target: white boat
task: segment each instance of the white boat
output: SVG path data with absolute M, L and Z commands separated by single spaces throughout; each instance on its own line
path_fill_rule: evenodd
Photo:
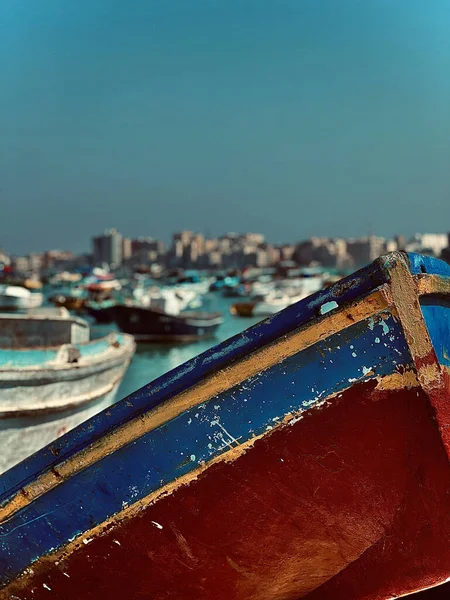
M 90 329 L 86 321 L 69 315 L 66 309 L 39 309 L 24 315 L 0 315 L 0 449 L 0 472 L 4 471 L 112 403 L 135 349 L 135 342 L 131 335 L 114 333 L 104 338 L 89 341 Z
M 133 296 L 136 306 L 143 308 L 157 309 L 169 315 L 175 316 L 180 314 L 180 312 L 189 308 L 198 308 L 199 304 L 199 297 L 197 293 L 189 289 L 185 289 L 178 286 L 174 287 L 162 288 L 155 286 L 149 288 L 137 287 L 133 292 Z
M 303 279 L 290 288 L 288 280 L 279 283 L 278 288 L 268 292 L 264 299 L 259 301 L 236 303 L 230 307 L 230 311 L 233 315 L 247 317 L 263 317 L 270 316 L 305 298 L 311 294 L 322 289 L 324 281 L 322 277 L 313 277 Z
M 290 293 L 279 290 L 275 290 L 269 293 L 263 301 L 255 303 L 252 314 L 252 316 L 270 316 L 301 300 L 306 296 L 303 293 L 297 294 Z
M 44 297 L 42 293 L 31 291 L 25 288 L 25 287 L 1 284 L 0 287 L 0 312 L 5 311 L 26 310 L 40 307 L 43 301 Z

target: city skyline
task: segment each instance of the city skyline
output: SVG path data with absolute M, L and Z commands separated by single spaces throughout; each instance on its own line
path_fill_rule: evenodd
M 245 3 L 172 0 L 135 0 L 132 5 L 116 0 L 59 1 L 5 0 L 0 4 L 1 35 L 0 160 L 1 243 L 15 253 L 38 251 L 46 244 L 82 252 L 85 238 L 113 222 L 128 235 L 145 235 L 149 230 L 166 240 L 171 231 L 186 227 L 216 235 L 224 230 L 261 231 L 272 241 L 302 239 L 311 235 L 352 237 L 373 232 L 388 237 L 422 230 L 437 231 L 449 217 L 450 172 L 446 165 L 450 150 L 450 36 L 450 4 L 445 0 L 425 3 L 420 0 L 301 0 L 249 0 Z
M 450 233 L 419 233 L 410 238 L 403 237 L 389 238 L 374 235 L 354 238 L 332 238 L 315 236 L 292 243 L 274 244 L 267 240 L 263 234 L 254 232 L 224 234 L 218 237 L 209 238 L 197 232 L 186 230 L 174 232 L 170 244 L 151 237 L 127 238 L 117 229 L 109 229 L 91 238 L 91 252 L 77 255 L 70 252 L 53 249 L 45 252 L 21 256 L 10 256 L 0 251 L 0 270 L 6 267 L 14 272 L 26 274 L 63 270 L 68 271 L 98 267 L 125 270 L 129 273 L 142 270 L 179 268 L 186 269 L 241 269 L 249 267 L 286 267 L 290 264 L 305 266 L 321 266 L 347 270 L 367 265 L 379 256 L 397 250 L 422 253 L 443 258 L 447 261 L 450 255 Z
M 363 239 L 371 237 L 389 239 L 403 238 L 407 241 L 412 241 L 415 236 L 431 235 L 436 236 L 450 236 L 450 231 L 415 231 L 409 234 L 402 232 L 396 232 L 392 235 L 383 235 L 377 231 L 370 231 L 351 236 L 333 235 L 321 235 L 313 233 L 311 235 L 294 239 L 283 239 L 273 240 L 262 231 L 227 231 L 223 230 L 216 234 L 211 234 L 209 228 L 206 232 L 199 229 L 181 228 L 170 232 L 167 237 L 158 236 L 152 232 L 148 232 L 141 235 L 126 233 L 119 227 L 105 227 L 99 231 L 86 233 L 84 241 L 78 250 L 64 246 L 55 246 L 48 242 L 42 244 L 42 247 L 26 252 L 13 252 L 0 240 L 0 251 L 11 256 L 25 256 L 42 254 L 53 251 L 66 252 L 76 255 L 92 254 L 93 242 L 97 237 L 101 237 L 111 231 L 118 232 L 122 238 L 130 241 L 145 240 L 152 240 L 163 243 L 168 248 L 173 242 L 174 238 L 178 233 L 187 232 L 202 236 L 206 239 L 218 239 L 231 236 L 263 235 L 265 243 L 275 246 L 296 245 L 308 240 L 316 238 L 335 240 L 343 239 L 347 240 L 358 239 Z
M 313 232 L 311 235 L 294 239 L 272 239 L 262 231 L 226 231 L 222 230 L 216 234 L 212 234 L 209 228 L 206 232 L 199 229 L 194 229 L 181 228 L 177 230 L 173 230 L 165 237 L 156 235 L 153 231 L 142 234 L 137 234 L 124 232 L 120 227 L 105 227 L 98 231 L 84 233 L 84 240 L 80 245 L 80 249 L 74 249 L 67 246 L 59 246 L 53 245 L 48 240 L 42 243 L 41 247 L 27 252 L 13 252 L 3 244 L 0 237 L 0 250 L 11 256 L 42 254 L 51 251 L 69 252 L 75 255 L 92 254 L 92 243 L 97 236 L 101 236 L 110 231 L 117 231 L 126 240 L 153 240 L 164 243 L 168 248 L 173 242 L 174 236 L 181 232 L 190 232 L 202 236 L 206 239 L 217 239 L 229 236 L 243 236 L 251 234 L 262 235 L 267 243 L 275 246 L 294 245 L 313 238 L 336 239 L 361 239 L 371 237 L 381 237 L 387 239 L 394 239 L 400 237 L 410 241 L 416 236 L 427 234 L 442 236 L 450 236 L 450 231 L 435 231 L 431 232 L 415 231 L 409 234 L 403 232 L 396 232 L 392 235 L 383 235 L 378 231 L 370 231 L 351 236 L 333 235 L 320 235 Z

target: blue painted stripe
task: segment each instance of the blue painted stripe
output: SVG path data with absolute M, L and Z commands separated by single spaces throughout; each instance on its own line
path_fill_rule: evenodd
M 430 256 L 426 256 L 415 253 L 408 253 L 411 273 L 414 275 L 424 273 L 444 276 L 449 278 L 450 274 L 450 265 L 443 261 Z
M 438 359 L 441 364 L 450 367 L 450 299 L 434 295 L 421 298 L 421 306 L 427 328 Z
M 100 438 L 108 431 L 138 416 L 174 395 L 187 389 L 208 375 L 262 347 L 319 316 L 321 304 L 334 301 L 341 307 L 369 293 L 388 280 L 388 273 L 383 262 L 378 261 L 340 281 L 329 289 L 314 294 L 308 298 L 289 307 L 279 313 L 203 353 L 152 382 L 109 409 L 110 415 L 106 419 L 104 413 L 94 416 L 89 422 L 78 427 L 59 439 L 51 445 L 53 452 L 46 448 L 14 467 L 0 478 L 0 503 L 42 471 L 50 468 L 58 462 L 72 455 L 86 445 Z
M 372 319 L 356 324 L 333 336 L 304 350 L 201 405 L 189 410 L 74 476 L 36 500 L 0 526 L 0 581 L 5 582 L 27 567 L 33 560 L 54 549 L 62 546 L 73 537 L 92 528 L 120 510 L 207 461 L 225 452 L 237 440 L 242 443 L 272 427 L 288 413 L 317 404 L 334 392 L 347 388 L 354 382 L 369 377 L 371 372 L 379 376 L 393 373 L 399 365 L 410 366 L 412 362 L 400 325 L 392 318 L 377 323 Z

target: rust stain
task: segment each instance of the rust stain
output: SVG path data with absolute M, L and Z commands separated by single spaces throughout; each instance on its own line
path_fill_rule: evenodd
M 192 407 L 203 403 L 232 387 L 289 357 L 342 330 L 349 326 L 349 314 L 354 322 L 359 322 L 388 309 L 392 302 L 392 297 L 387 286 L 383 286 L 368 296 L 358 300 L 336 313 L 324 316 L 292 332 L 271 344 L 254 352 L 240 362 L 225 368 L 207 377 L 187 390 L 177 395 L 146 413 L 117 428 L 104 437 L 57 465 L 58 477 L 50 470 L 24 487 L 27 496 L 20 490 L 9 501 L 0 508 L 0 522 L 4 521 L 42 495 L 54 488 L 64 480 L 94 464 L 103 458 L 181 414 Z

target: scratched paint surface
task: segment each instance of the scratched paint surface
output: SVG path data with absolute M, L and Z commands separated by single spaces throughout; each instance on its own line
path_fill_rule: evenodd
M 0 526 L 0 582 L 13 577 L 37 558 L 105 520 L 127 506 L 229 449 L 273 428 L 289 413 L 305 410 L 323 402 L 329 395 L 370 377 L 387 375 L 411 364 L 411 358 L 399 325 L 392 317 L 383 314 L 383 318 L 372 318 L 352 326 L 324 341 L 314 345 L 203 404 L 193 408 L 91 466 L 36 500 Z
M 146 597 L 155 600 L 261 600 L 384 600 L 418 588 L 419 583 L 436 581 L 448 568 L 450 558 L 448 497 L 450 489 L 450 473 L 447 458 L 425 394 L 419 388 L 379 391 L 374 380 L 354 385 L 324 409 L 308 411 L 300 421 L 272 431 L 234 461 L 215 464 L 189 485 L 183 486 L 101 535 L 88 537 L 73 554 L 34 568 L 25 588 L 14 587 L 9 591 L 20 600 L 62 599 L 67 600 L 139 600 Z
M 100 438 L 114 427 L 138 416 L 176 394 L 187 389 L 209 374 L 275 340 L 320 315 L 321 306 L 329 302 L 335 302 L 341 306 L 363 296 L 387 281 L 388 276 L 383 264 L 374 263 L 342 280 L 327 290 L 315 294 L 213 348 L 175 369 L 134 393 L 127 399 L 111 407 L 107 418 L 103 412 L 91 419 L 89 423 L 81 426 L 52 444 L 52 452 L 48 449 L 36 454 L 2 476 L 0 483 L 0 503 L 5 500 L 16 490 L 43 470 L 51 468 L 56 462 L 55 454 L 61 460 L 74 454 L 79 448 Z

